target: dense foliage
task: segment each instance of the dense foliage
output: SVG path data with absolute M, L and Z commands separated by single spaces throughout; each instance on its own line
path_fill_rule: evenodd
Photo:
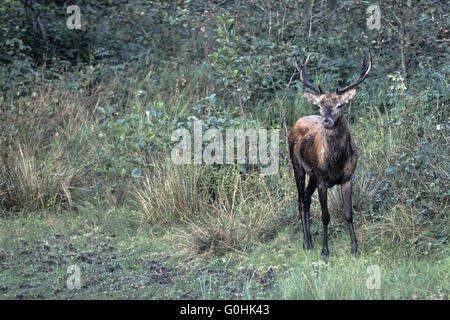
M 380 1 L 380 28 L 368 29 L 371 1 L 294 0 L 272 1 L 217 0 L 194 1 L 137 0 L 71 1 L 81 9 L 81 29 L 68 29 L 67 1 L 5 0 L 0 4 L 0 202 L 3 211 L 69 207 L 76 208 L 88 203 L 105 201 L 119 206 L 131 198 L 131 207 L 138 207 L 153 223 L 188 220 L 190 230 L 201 230 L 199 243 L 241 249 L 250 242 L 262 239 L 295 212 L 294 188 L 285 145 L 280 148 L 282 161 L 279 175 L 262 179 L 251 166 L 218 166 L 174 170 L 167 162 L 171 133 L 177 128 L 191 128 L 193 119 L 203 119 L 205 128 L 255 127 L 280 128 L 283 134 L 300 116 L 317 112 L 303 102 L 299 80 L 294 65 L 311 53 L 310 76 L 329 92 L 355 78 L 369 47 L 374 58 L 373 70 L 346 113 L 352 124 L 360 151 L 360 162 L 356 178 L 356 210 L 366 218 L 375 219 L 400 206 L 408 207 L 417 224 L 435 219 L 436 223 L 421 235 L 439 246 L 447 241 L 447 229 L 437 227 L 440 221 L 448 221 L 449 182 L 448 143 L 448 19 L 449 5 L 447 1 Z M 276 210 L 271 220 L 250 209 Z M 210 208 L 195 224 L 192 214 L 200 208 Z M 249 216 L 254 223 L 251 228 L 246 227 Z

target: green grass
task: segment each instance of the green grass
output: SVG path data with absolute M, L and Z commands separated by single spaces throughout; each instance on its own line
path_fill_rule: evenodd
M 252 283 L 251 278 L 246 278 L 237 270 L 228 270 L 221 259 L 194 259 L 187 253 L 182 254 L 175 238 L 145 226 L 140 226 L 138 216 L 124 212 L 84 210 L 80 213 L 64 212 L 57 215 L 46 212 L 36 212 L 12 217 L 2 218 L 0 228 L 0 297 L 7 299 L 95 299 L 131 298 L 136 299 L 180 299 L 239 298 L 248 297 L 253 290 L 258 290 L 259 283 Z M 70 275 L 67 271 L 69 265 L 77 265 L 81 272 L 81 289 L 68 289 L 66 283 Z
M 391 252 L 398 244 L 386 241 L 384 245 L 371 248 L 363 246 L 359 257 L 351 256 L 348 234 L 335 228 L 330 233 L 330 258 L 325 260 L 320 256 L 321 236 L 319 220 L 313 224 L 314 250 L 304 251 L 301 247 L 301 236 L 298 226 L 291 225 L 280 230 L 272 240 L 264 242 L 242 253 L 231 251 L 220 256 L 212 254 L 194 255 L 180 242 L 174 229 L 163 231 L 141 223 L 138 215 L 126 211 L 86 209 L 76 212 L 62 212 L 58 214 L 43 211 L 0 218 L 0 297 L 6 299 L 221 299 L 439 299 L 448 298 L 450 264 L 445 247 L 426 256 L 413 256 L 406 250 Z M 68 289 L 66 283 L 70 275 L 67 271 L 68 265 L 77 265 L 81 272 L 81 289 Z M 381 285 L 380 290 L 367 288 L 367 267 L 379 265 Z

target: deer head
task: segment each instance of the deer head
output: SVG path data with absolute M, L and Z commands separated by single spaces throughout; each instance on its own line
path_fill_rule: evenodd
M 327 129 L 332 129 L 339 121 L 342 116 L 343 112 L 341 109 L 342 106 L 350 102 L 356 95 L 356 88 L 366 77 L 370 71 L 372 64 L 372 57 L 369 49 L 369 63 L 367 63 L 366 59 L 363 59 L 361 71 L 355 81 L 342 89 L 337 89 L 335 93 L 323 93 L 320 85 L 317 87 L 310 82 L 306 71 L 306 67 L 310 56 L 309 54 L 301 70 L 296 63 L 296 67 L 300 74 L 300 78 L 304 85 L 314 91 L 317 94 L 313 94 L 305 91 L 303 93 L 305 100 L 319 107 L 320 112 L 322 119 L 322 125 Z

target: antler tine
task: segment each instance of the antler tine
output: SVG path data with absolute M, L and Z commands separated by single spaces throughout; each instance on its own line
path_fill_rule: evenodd
M 307 75 L 306 68 L 306 66 L 308 62 L 311 55 L 312 54 L 309 54 L 305 61 L 305 62 L 301 70 L 296 62 L 296 67 L 297 69 L 300 73 L 300 78 L 304 85 L 306 86 L 315 92 L 319 94 L 321 94 L 323 93 L 320 87 L 318 88 L 313 85 L 310 81 Z
M 339 95 L 357 86 L 362 82 L 364 81 L 371 69 L 372 63 L 372 56 L 369 48 L 369 64 L 367 64 L 367 60 L 363 57 L 362 67 L 360 72 L 357 78 L 354 82 L 342 89 L 337 89 L 336 91 Z

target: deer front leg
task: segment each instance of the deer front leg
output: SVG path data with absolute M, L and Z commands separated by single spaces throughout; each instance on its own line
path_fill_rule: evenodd
M 328 245 L 327 232 L 328 225 L 330 220 L 330 216 L 328 211 L 327 202 L 327 186 L 324 184 L 320 184 L 318 188 L 320 205 L 321 205 L 322 214 L 323 232 L 323 245 L 322 256 L 327 257 L 328 257 L 329 253 Z
M 351 242 L 351 247 L 353 255 L 358 253 L 357 245 L 357 241 L 355 235 L 353 224 L 352 211 L 352 183 L 351 178 L 350 180 L 346 182 L 341 185 L 341 190 L 343 199 L 344 209 L 344 215 L 349 229 Z

